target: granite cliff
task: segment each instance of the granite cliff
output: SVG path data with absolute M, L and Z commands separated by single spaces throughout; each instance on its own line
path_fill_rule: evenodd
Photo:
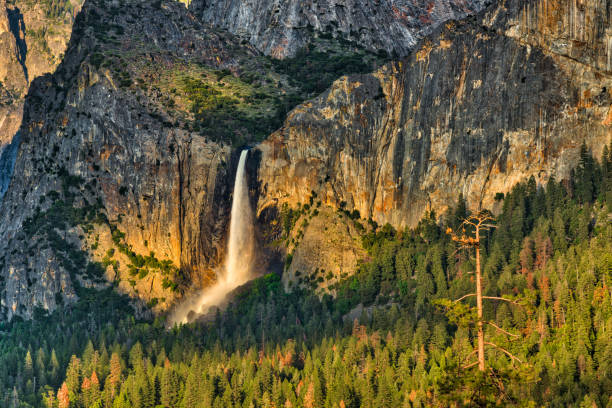
M 283 127 L 258 147 L 261 151 L 259 211 L 286 203 L 294 207 L 315 192 L 326 204 L 338 207 L 343 203 L 363 217 L 398 226 L 414 226 L 426 210 L 435 210 L 439 216 L 462 193 L 472 208 L 495 208 L 495 194 L 507 192 L 517 181 L 534 176 L 540 184 L 552 176 L 564 178 L 575 163 L 580 145 L 584 140 L 598 158 L 612 134 L 612 78 L 610 68 L 611 2 L 541 1 L 507 1 L 490 7 L 479 15 L 457 22 L 450 22 L 420 43 L 419 47 L 405 59 L 391 63 L 372 74 L 345 77 L 337 81 L 328 91 L 291 112 Z
M 7 317 L 17 314 L 30 316 L 35 306 L 52 310 L 58 302 L 70 301 L 85 287 L 101 287 L 111 280 L 123 291 L 146 301 L 150 307 L 165 308 L 183 291 L 182 281 L 204 286 L 213 276 L 212 267 L 218 264 L 227 220 L 228 182 L 232 175 L 232 149 L 224 141 L 214 142 L 214 135 L 204 135 L 195 122 L 189 92 L 210 87 L 234 93 L 238 84 L 240 92 L 250 92 L 243 83 L 236 84 L 230 71 L 239 69 L 241 61 L 247 61 L 253 71 L 257 71 L 256 52 L 227 35 L 209 30 L 197 22 L 180 3 L 133 2 L 119 8 L 119 3 L 89 1 L 76 19 L 72 38 L 63 61 L 55 73 L 34 80 L 27 97 L 23 123 L 20 130 L 21 141 L 11 183 L 2 204 L 0 224 L 0 268 L 2 272 L 2 306 Z M 216 100 L 200 102 L 215 104 Z
M 74 23 L 72 37 L 62 62 L 53 74 L 34 79 L 25 102 L 24 119 L 18 134 L 1 158 L 5 194 L 0 211 L 0 286 L 3 317 L 31 316 L 36 307 L 52 310 L 59 303 L 73 300 L 88 290 L 112 285 L 157 311 L 167 310 L 188 289 L 209 285 L 224 255 L 232 179 L 238 147 L 259 142 L 280 126 L 289 109 L 324 88 L 342 73 L 371 71 L 383 57 L 333 37 L 322 39 L 328 49 L 281 62 L 269 58 L 244 41 L 226 31 L 210 27 L 177 2 L 123 2 L 94 0 L 86 3 Z M 10 67 L 26 87 L 28 66 L 14 63 Z M 265 254 L 258 265 L 265 266 L 269 259 L 284 255 L 284 251 L 262 249 Z M 254 204 L 258 181 L 253 177 L 252 188 Z M 11 33 L 10 44 L 18 44 L 20 36 Z M 257 174 L 257 164 L 251 159 L 250 173 Z M 274 241 L 274 234 L 259 241 Z M 4 47 L 13 55 L 17 48 Z
M 286 1 L 260 0 L 247 1 L 231 0 L 193 0 L 189 7 L 205 21 L 224 28 L 237 35 L 246 39 L 266 54 L 279 58 L 295 55 L 297 51 L 317 38 L 339 38 L 365 47 L 370 50 L 396 56 L 404 56 L 410 52 L 417 41 L 442 22 L 461 18 L 481 10 L 487 2 L 486 0 L 470 0 L 466 1 L 446 0 L 424 1 L 390 0 L 342 1 L 328 0 L 316 1 L 290 0 Z
M 0 156 L 0 160 L 0 199 L 8 186 L 9 177 L 12 170 L 13 159 L 19 140 L 12 140 L 21 124 L 25 96 L 32 79 L 46 73 L 52 72 L 61 60 L 69 39 L 74 19 L 82 4 L 82 0 L 63 0 L 55 3 L 15 0 L 0 0 Z M 10 151 L 3 152 L 7 146 L 11 146 Z
M 24 98 L 31 80 L 43 74 L 52 72 L 61 60 L 69 40 L 74 18 L 81 6 L 82 0 L 64 1 L 50 3 L 15 0 L 0 0 L 0 149 L 11 140 L 20 124 Z

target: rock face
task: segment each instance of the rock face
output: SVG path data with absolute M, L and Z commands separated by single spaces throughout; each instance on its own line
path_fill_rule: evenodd
M 24 98 L 31 80 L 36 77 L 53 71 L 60 62 L 69 40 L 73 21 L 84 0 L 64 0 L 54 3 L 56 8 L 52 8 L 50 3 L 46 3 L 16 0 L 10 1 L 0 0 L 0 199 L 1 199 L 12 171 L 13 162 L 2 159 L 4 148 L 11 145 L 14 151 L 4 153 L 4 159 L 13 158 L 17 142 L 13 140 L 22 120 Z
M 191 130 L 185 101 L 171 92 L 175 79 L 213 69 L 235 69 L 239 59 L 251 60 L 257 55 L 254 49 L 242 47 L 234 37 L 209 30 L 196 21 L 180 3 L 133 2 L 119 9 L 119 3 L 89 1 L 75 22 L 73 38 L 57 71 L 34 80 L 27 97 L 23 124 L 20 130 L 21 142 L 12 179 L 0 209 L 0 274 L 2 278 L 2 304 L 5 318 L 18 314 L 28 317 L 36 305 L 53 310 L 58 297 L 70 302 L 79 287 L 97 287 L 104 284 L 101 274 L 116 282 L 121 290 L 163 311 L 181 294 L 173 289 L 182 282 L 205 286 L 214 274 L 213 269 L 222 259 L 235 161 L 231 148 Z
M 292 242 L 287 249 L 291 254 L 291 262 L 286 269 L 282 278 L 286 288 L 289 289 L 293 286 L 310 286 L 314 289 L 326 289 L 330 286 L 355 272 L 358 267 L 358 263 L 366 257 L 366 253 L 361 244 L 361 235 L 357 229 L 354 222 L 346 215 L 325 207 L 320 207 L 309 212 L 296 221 L 297 227 L 290 236 Z
M 231 0 L 193 0 L 189 7 L 205 21 L 227 29 L 231 32 L 245 38 L 266 54 L 279 58 L 292 56 L 314 38 L 322 36 L 341 38 L 361 45 L 372 51 L 385 51 L 390 55 L 405 56 L 420 38 L 441 22 L 464 17 L 482 9 L 487 0 L 472 0 L 462 1 L 450 0 L 418 1 L 406 0 L 351 0 L 347 1 L 325 0 L 253 0 L 249 1 Z
M 25 89 L 27 85 L 27 80 L 25 74 L 25 68 L 21 60 L 22 51 L 18 45 L 19 38 L 23 33 L 10 22 L 8 11 L 5 0 L 0 0 L 0 153 L 18 129 L 20 122 L 22 110 L 22 105 L 21 101 Z M 17 32 L 12 31 L 16 28 Z
M 338 206 L 342 201 L 366 218 L 399 226 L 414 226 L 428 208 L 441 213 L 463 193 L 472 208 L 493 207 L 495 194 L 506 192 L 517 182 L 531 176 L 541 183 L 552 175 L 563 178 L 575 164 L 579 147 L 584 140 L 598 157 L 604 144 L 609 143 L 612 133 L 612 78 L 610 70 L 610 1 L 582 3 L 573 0 L 543 1 L 502 1 L 475 18 L 449 23 L 428 38 L 406 59 L 393 63 L 370 75 L 344 77 L 322 95 L 294 110 L 283 127 L 258 147 L 263 152 L 259 174 L 262 193 L 258 205 L 259 211 L 285 202 L 292 206 L 306 201 L 313 190 L 328 204 Z

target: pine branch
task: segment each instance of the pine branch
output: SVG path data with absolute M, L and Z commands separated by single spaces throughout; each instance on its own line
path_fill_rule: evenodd
M 522 364 L 523 364 L 522 360 L 512 354 L 508 351 L 501 347 L 493 343 L 489 342 L 485 342 L 486 345 L 489 345 L 494 347 L 500 351 L 501 351 L 507 355 L 512 359 L 517 361 Z
M 487 296 L 483 296 L 482 298 L 484 299 L 499 300 L 505 301 L 516 305 L 520 307 L 524 307 L 521 304 L 513 300 L 501 297 Z
M 478 361 L 476 361 L 474 362 L 469 364 L 461 367 L 463 369 L 468 369 L 472 367 L 473 367 L 478 364 Z
M 514 334 L 507 331 L 501 328 L 492 322 L 488 321 L 484 322 L 492 326 L 505 334 L 519 339 L 520 335 Z
M 471 294 L 467 294 L 453 301 L 453 303 L 455 303 L 459 302 L 464 299 L 468 297 L 476 296 L 476 294 L 474 293 L 469 293 Z

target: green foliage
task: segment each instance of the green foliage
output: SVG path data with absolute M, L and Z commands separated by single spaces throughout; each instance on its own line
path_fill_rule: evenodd
M 129 245 L 125 243 L 125 233 L 121 232 L 116 226 L 110 224 L 112 240 L 118 251 L 126 256 L 130 262 L 127 266 L 131 276 L 138 276 L 138 279 L 143 279 L 151 272 L 161 273 L 163 281 L 162 285 L 164 289 L 169 288 L 175 292 L 179 290 L 182 281 L 184 277 L 179 269 L 169 260 L 159 260 L 152 251 L 147 255 L 142 255 L 133 251 Z M 103 264 L 108 265 L 113 263 L 112 257 L 115 250 L 109 250 L 103 259 Z
M 41 6 L 46 18 L 49 19 L 56 19 L 63 18 L 67 15 L 72 15 L 75 10 L 74 4 L 69 0 L 43 0 L 39 1 L 35 1 Z M 34 1 L 30 0 L 26 0 L 26 3 L 34 3 Z
M 288 237 L 290 233 L 293 229 L 297 221 L 301 215 L 301 211 L 290 208 L 287 203 L 283 203 L 280 213 L 280 220 L 284 237 Z
M 232 145 L 237 146 L 253 140 L 260 141 L 281 125 L 285 112 L 283 102 L 271 92 L 256 92 L 241 99 L 235 96 L 220 91 L 218 87 L 199 79 L 185 78 L 183 82 L 183 89 L 190 103 L 190 110 L 194 117 L 194 129 L 216 141 L 230 141 Z M 262 100 L 267 100 L 269 104 L 273 106 L 272 114 L 257 111 L 252 107 L 261 104 Z M 223 75 L 216 74 L 217 81 L 220 81 L 231 73 L 223 71 Z
M 205 75 L 201 78 L 189 76 L 183 77 L 181 86 L 189 102 L 189 108 L 194 120 L 192 129 L 216 141 L 229 142 L 234 146 L 260 141 L 281 126 L 288 112 L 301 102 L 322 92 L 341 76 L 347 74 L 370 72 L 385 60 L 376 55 L 357 49 L 346 44 L 333 42 L 327 51 L 320 51 L 317 44 L 312 44 L 299 51 L 294 57 L 281 60 L 271 59 L 265 60 L 265 70 L 255 68 L 245 63 L 240 73 L 236 75 L 227 69 L 213 71 L 211 75 Z
M 310 44 L 302 49 L 293 57 L 280 60 L 271 60 L 276 71 L 283 73 L 289 77 L 291 85 L 299 88 L 304 95 L 312 95 L 324 92 L 332 83 L 342 75 L 371 72 L 376 65 L 380 64 L 386 60 L 386 56 L 379 56 L 360 50 L 352 50 L 343 46 L 338 49 L 319 50 L 316 44 Z

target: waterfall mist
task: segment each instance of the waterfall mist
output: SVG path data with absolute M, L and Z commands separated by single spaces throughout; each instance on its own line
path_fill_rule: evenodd
M 190 319 L 190 312 L 199 315 L 204 314 L 213 306 L 219 305 L 232 290 L 248 281 L 250 277 L 254 248 L 253 216 L 249 200 L 246 173 L 246 161 L 249 150 L 242 150 L 236 173 L 236 177 L 234 185 L 227 253 L 224 267 L 218 275 L 218 281 L 210 287 L 205 288 L 201 294 L 189 298 L 175 309 L 170 318 L 170 324 L 180 324 L 187 323 Z

